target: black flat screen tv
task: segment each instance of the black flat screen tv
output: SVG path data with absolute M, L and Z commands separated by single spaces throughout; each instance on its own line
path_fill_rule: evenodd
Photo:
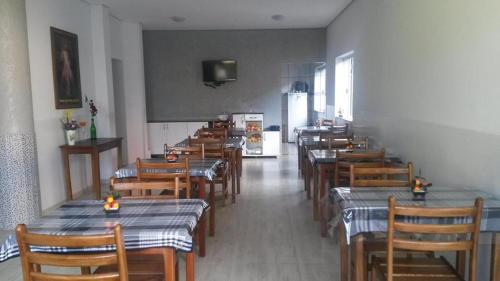
M 208 60 L 202 62 L 203 72 L 203 81 L 207 83 L 216 82 L 221 82 L 236 81 L 237 77 L 237 64 L 236 60 Z

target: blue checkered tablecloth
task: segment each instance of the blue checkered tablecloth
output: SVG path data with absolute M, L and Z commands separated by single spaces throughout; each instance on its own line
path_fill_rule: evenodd
M 424 201 L 415 201 L 413 195 L 407 187 L 353 188 L 333 188 L 330 192 L 330 200 L 333 204 L 335 216 L 334 221 L 338 223 L 343 223 L 345 227 L 348 239 L 360 233 L 375 232 L 386 232 L 387 228 L 388 198 L 395 195 L 398 204 L 405 205 L 412 205 L 430 207 L 464 207 L 473 205 L 475 198 L 480 197 L 484 198 L 484 204 L 483 215 L 481 225 L 481 231 L 490 232 L 500 232 L 500 199 L 494 197 L 486 192 L 475 189 L 457 188 L 433 186 L 429 190 Z M 428 223 L 460 223 L 460 221 L 452 221 L 442 218 Z
M 224 144 L 225 148 L 230 148 L 241 149 L 244 143 L 244 142 L 243 138 L 228 138 L 227 140 L 226 138 Z M 188 146 L 188 139 L 184 139 L 184 140 L 176 144 L 175 147 L 184 147 Z
M 189 159 L 189 170 L 190 176 L 195 177 L 203 177 L 210 181 L 215 178 L 218 167 L 224 163 L 222 160 L 214 159 Z M 123 178 L 136 177 L 137 173 L 136 164 L 132 163 L 126 166 L 121 168 L 115 172 L 115 178 Z M 168 160 L 161 158 L 156 158 L 154 159 L 141 159 L 141 161 L 146 162 L 165 162 Z M 164 170 L 158 170 L 158 172 L 165 172 Z M 171 171 L 172 172 L 179 172 L 179 170 Z M 146 172 L 154 172 L 154 170 Z
M 336 163 L 336 150 L 320 149 L 315 149 L 313 150 L 309 150 L 308 153 L 308 158 L 309 160 L 314 166 L 318 164 L 332 164 Z M 401 161 L 400 157 L 386 153 L 385 160 L 386 163 L 401 163 Z M 367 150 L 356 150 L 356 152 L 367 152 Z M 341 148 L 340 152 L 345 152 L 348 150 L 342 150 Z M 372 152 L 375 150 L 371 150 Z
M 61 235 L 91 235 L 111 233 L 115 224 L 121 224 L 123 228 L 123 236 L 126 250 L 162 247 L 171 247 L 181 251 L 191 251 L 193 246 L 193 232 L 202 214 L 208 207 L 207 203 L 199 199 L 180 199 L 178 200 L 120 200 L 121 207 L 119 213 L 105 214 L 103 210 L 103 201 L 92 200 L 70 201 L 59 208 L 50 212 L 35 223 L 28 225 L 28 231 L 40 234 Z M 6 241 L 1 241 L 0 254 L 0 262 L 18 256 L 19 252 L 15 234 L 9 235 Z M 61 248 L 50 248 L 36 247 L 31 250 L 46 252 L 69 252 L 69 249 Z M 109 248 L 90 249 L 86 248 L 85 251 L 98 251 L 113 250 Z M 81 253 L 82 249 L 71 249 L 72 251 Z

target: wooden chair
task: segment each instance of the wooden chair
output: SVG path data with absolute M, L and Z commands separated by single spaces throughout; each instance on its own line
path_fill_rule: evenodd
M 384 167 L 385 150 L 377 151 L 362 151 L 344 152 L 337 150 L 336 153 L 335 178 L 334 183 L 335 187 L 344 186 L 350 186 L 350 175 L 351 165 L 357 168 L 380 168 Z
M 234 128 L 235 126 L 235 122 L 229 121 L 230 120 L 224 121 L 218 120 L 213 122 L 213 128 L 226 128 L 224 129 Z
M 395 250 L 446 252 L 469 252 L 469 275 L 467 280 L 476 281 L 478 243 L 483 205 L 483 199 L 477 198 L 473 207 L 453 208 L 432 208 L 397 205 L 395 197 L 389 197 L 389 204 L 387 239 L 387 258 L 373 257 L 372 281 L 378 280 L 397 281 L 409 280 L 416 281 L 454 281 L 452 280 L 463 281 L 464 277 L 454 268 L 450 265 L 444 257 L 404 258 L 394 258 Z M 406 239 L 409 236 L 395 237 L 394 232 L 411 234 L 415 233 L 439 235 L 457 235 L 465 239 L 450 241 Z M 445 218 L 449 219 L 458 218 L 463 222 L 466 217 L 471 218 L 471 223 L 451 224 L 437 224 L 419 223 L 414 218 L 427 218 L 432 219 Z M 406 220 L 399 220 L 403 216 Z
M 165 196 L 167 190 L 172 190 L 174 193 L 174 198 L 179 198 L 179 192 L 184 191 L 186 195 L 186 198 L 191 198 L 191 186 L 189 170 L 189 159 L 185 157 L 184 161 L 180 160 L 177 162 L 172 163 L 160 162 L 148 162 L 142 161 L 138 157 L 136 161 L 137 175 L 137 181 L 146 183 L 148 186 L 157 187 L 153 189 L 160 190 L 163 184 L 164 187 L 161 196 Z M 176 190 L 175 181 L 179 181 Z
M 227 139 L 228 135 L 228 129 L 224 128 L 200 128 L 196 133 L 196 134 L 198 137 L 199 138 L 212 138 L 223 139 Z
M 363 151 L 343 152 L 336 149 L 336 161 L 334 171 L 333 181 L 335 187 L 350 186 L 350 181 L 349 183 L 351 165 L 358 168 L 362 167 L 365 168 L 381 168 L 385 166 L 384 160 L 385 158 L 385 150 L 377 151 Z M 332 214 L 333 210 L 332 205 L 328 208 L 325 204 L 320 214 L 320 224 L 321 234 L 324 238 L 327 234 L 327 228 L 328 220 Z
M 200 138 L 194 138 L 188 137 L 188 146 L 199 146 L 204 145 L 204 154 L 205 158 L 220 159 L 223 163 L 217 170 L 215 179 L 210 183 L 211 187 L 213 188 L 215 184 L 222 184 L 223 204 L 225 204 L 225 199 L 227 199 L 228 193 L 228 178 L 231 173 L 230 169 L 232 168 L 231 165 L 228 165 L 228 156 L 224 149 L 224 139 Z M 232 198 L 233 202 L 235 201 L 234 186 L 232 187 L 233 191 Z
M 413 178 L 413 165 L 410 161 L 406 167 L 391 167 L 373 168 L 357 167 L 353 165 L 350 165 L 350 187 L 402 187 L 411 186 Z
M 181 190 L 185 192 L 187 198 L 191 198 L 191 185 L 189 173 L 189 159 L 187 158 L 176 163 L 156 162 L 143 162 L 138 157 L 136 161 L 137 177 L 135 178 L 116 179 L 113 176 L 110 180 L 110 189 L 114 191 L 119 191 L 124 199 L 179 199 Z M 173 191 L 173 195 L 167 194 Z M 153 196 L 153 191 L 155 191 Z
M 357 167 L 351 163 L 350 168 L 350 186 L 353 188 L 390 187 L 407 187 L 411 186 L 413 178 L 413 166 L 411 162 L 405 167 Z M 375 252 L 386 252 L 386 235 L 366 234 L 363 243 L 364 252 L 355 252 L 353 259 L 357 257 L 364 257 L 364 261 L 367 265 L 367 269 L 370 271 L 372 267 L 372 263 L 369 259 L 371 254 Z
M 174 153 L 181 158 L 198 159 L 203 159 L 205 158 L 204 151 L 204 143 L 200 143 L 202 144 L 198 146 L 175 147 L 170 147 L 166 144 L 165 143 L 164 150 L 164 154 L 165 158 L 167 157 L 167 153 L 172 152 Z
M 113 234 L 101 235 L 74 236 L 64 235 L 53 235 L 37 234 L 28 232 L 25 225 L 21 224 L 16 227 L 16 235 L 18 243 L 24 281 L 67 281 L 71 280 L 84 281 L 128 281 L 128 270 L 121 226 L 116 224 Z M 31 246 L 57 248 L 55 247 L 70 248 L 88 248 L 116 246 L 116 251 L 84 253 L 80 254 L 72 253 L 44 253 L 31 251 Z M 80 267 L 82 275 L 58 274 L 42 272 L 42 266 L 69 267 Z M 108 266 L 114 266 L 115 271 L 111 271 L 91 274 L 91 267 Z

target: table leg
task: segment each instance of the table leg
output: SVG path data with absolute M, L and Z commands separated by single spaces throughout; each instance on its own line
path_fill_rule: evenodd
M 176 254 L 174 249 L 172 248 L 164 248 L 163 251 L 163 261 L 164 265 L 165 281 L 175 281 L 176 279 Z
M 354 245 L 353 257 L 354 269 L 353 267 L 354 276 L 352 277 L 353 281 L 366 281 L 367 275 L 367 268 L 364 249 L 364 238 L 363 234 L 358 234 L 354 239 L 353 247 Z
M 241 149 L 237 149 L 236 152 L 236 157 L 237 175 L 236 179 L 237 181 L 237 194 L 240 194 L 241 188 L 241 182 L 240 180 L 241 176 L 242 164 Z
M 466 253 L 463 251 L 457 251 L 456 254 L 456 269 L 457 271 L 463 279 L 465 276 L 466 258 Z
M 204 257 L 205 255 L 205 230 L 206 226 L 205 215 L 202 215 L 199 222 L 198 227 L 199 252 L 199 257 Z M 203 200 L 205 200 L 205 190 L 206 182 L 204 178 L 200 178 L 199 183 L 198 181 L 199 189 L 199 198 Z M 215 210 L 215 206 L 210 206 L 210 208 Z
M 195 277 L 194 266 L 195 260 L 194 256 L 194 252 L 189 252 L 187 253 L 186 254 L 186 281 L 193 281 L 195 280 L 194 275 Z
M 66 183 L 66 196 L 67 200 L 73 200 L 72 186 L 71 183 L 70 169 L 69 154 L 65 149 L 63 149 L 64 175 Z
M 199 254 L 197 254 L 201 257 L 205 257 L 206 253 L 205 243 L 206 237 L 206 223 L 205 214 L 203 214 L 200 218 L 199 224 L 198 227 L 198 236 L 199 250 Z
M 232 185 L 234 186 L 236 185 L 237 173 L 237 154 L 235 149 L 233 149 L 231 150 L 232 166 L 232 170 L 231 168 L 232 176 L 231 174 L 232 181 Z M 239 195 L 239 188 L 237 185 L 237 192 Z
M 301 171 L 303 175 L 304 170 L 303 172 L 302 166 L 302 162 L 303 158 L 302 160 L 301 150 L 301 146 L 300 146 L 298 141 L 296 142 L 297 148 L 298 162 L 298 166 L 299 172 Z
M 348 281 L 349 269 L 349 260 L 348 262 L 349 254 L 347 241 L 346 234 L 345 225 L 341 222 L 340 222 L 338 235 L 340 254 L 340 281 Z
M 210 207 L 209 214 L 210 218 L 209 225 L 209 236 L 214 236 L 215 234 L 215 185 L 210 184 L 209 201 Z
M 308 163 L 305 164 L 304 171 L 304 179 L 306 194 L 308 200 L 311 200 L 311 187 L 310 183 L 312 171 L 312 164 L 307 160 Z
M 319 199 L 318 184 L 318 178 L 319 170 L 318 172 L 319 167 L 311 164 L 313 172 L 312 174 L 313 180 L 313 184 L 312 189 L 313 187 L 313 218 L 314 220 L 318 220 L 319 219 L 318 204 Z
M 243 159 L 242 154 L 243 149 L 241 148 L 239 149 L 238 150 L 238 159 L 239 173 L 239 177 L 243 176 L 242 175 L 242 163 Z
M 326 183 L 325 184 L 326 179 L 325 170 L 325 165 L 319 165 L 318 170 L 319 168 L 319 182 L 318 186 L 319 192 L 319 199 L 317 202 L 317 207 L 316 205 L 317 210 L 317 214 L 318 214 L 320 218 L 324 215 L 321 206 L 323 198 L 324 200 L 325 195 Z
M 492 233 L 492 242 L 491 263 L 491 273 L 490 280 L 493 281 L 500 281 L 500 232 L 494 232 L 496 233 Z
M 92 170 L 93 188 L 93 190 L 96 194 L 96 199 L 99 200 L 101 199 L 101 195 L 100 174 L 99 151 L 95 150 L 91 153 Z

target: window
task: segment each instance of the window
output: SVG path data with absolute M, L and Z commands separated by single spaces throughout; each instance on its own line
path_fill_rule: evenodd
M 335 116 L 342 118 L 349 121 L 353 121 L 353 57 L 354 53 L 350 52 L 336 58 L 335 73 Z
M 318 112 L 324 113 L 326 109 L 326 69 L 324 65 L 319 67 L 315 69 L 314 86 L 314 110 Z

